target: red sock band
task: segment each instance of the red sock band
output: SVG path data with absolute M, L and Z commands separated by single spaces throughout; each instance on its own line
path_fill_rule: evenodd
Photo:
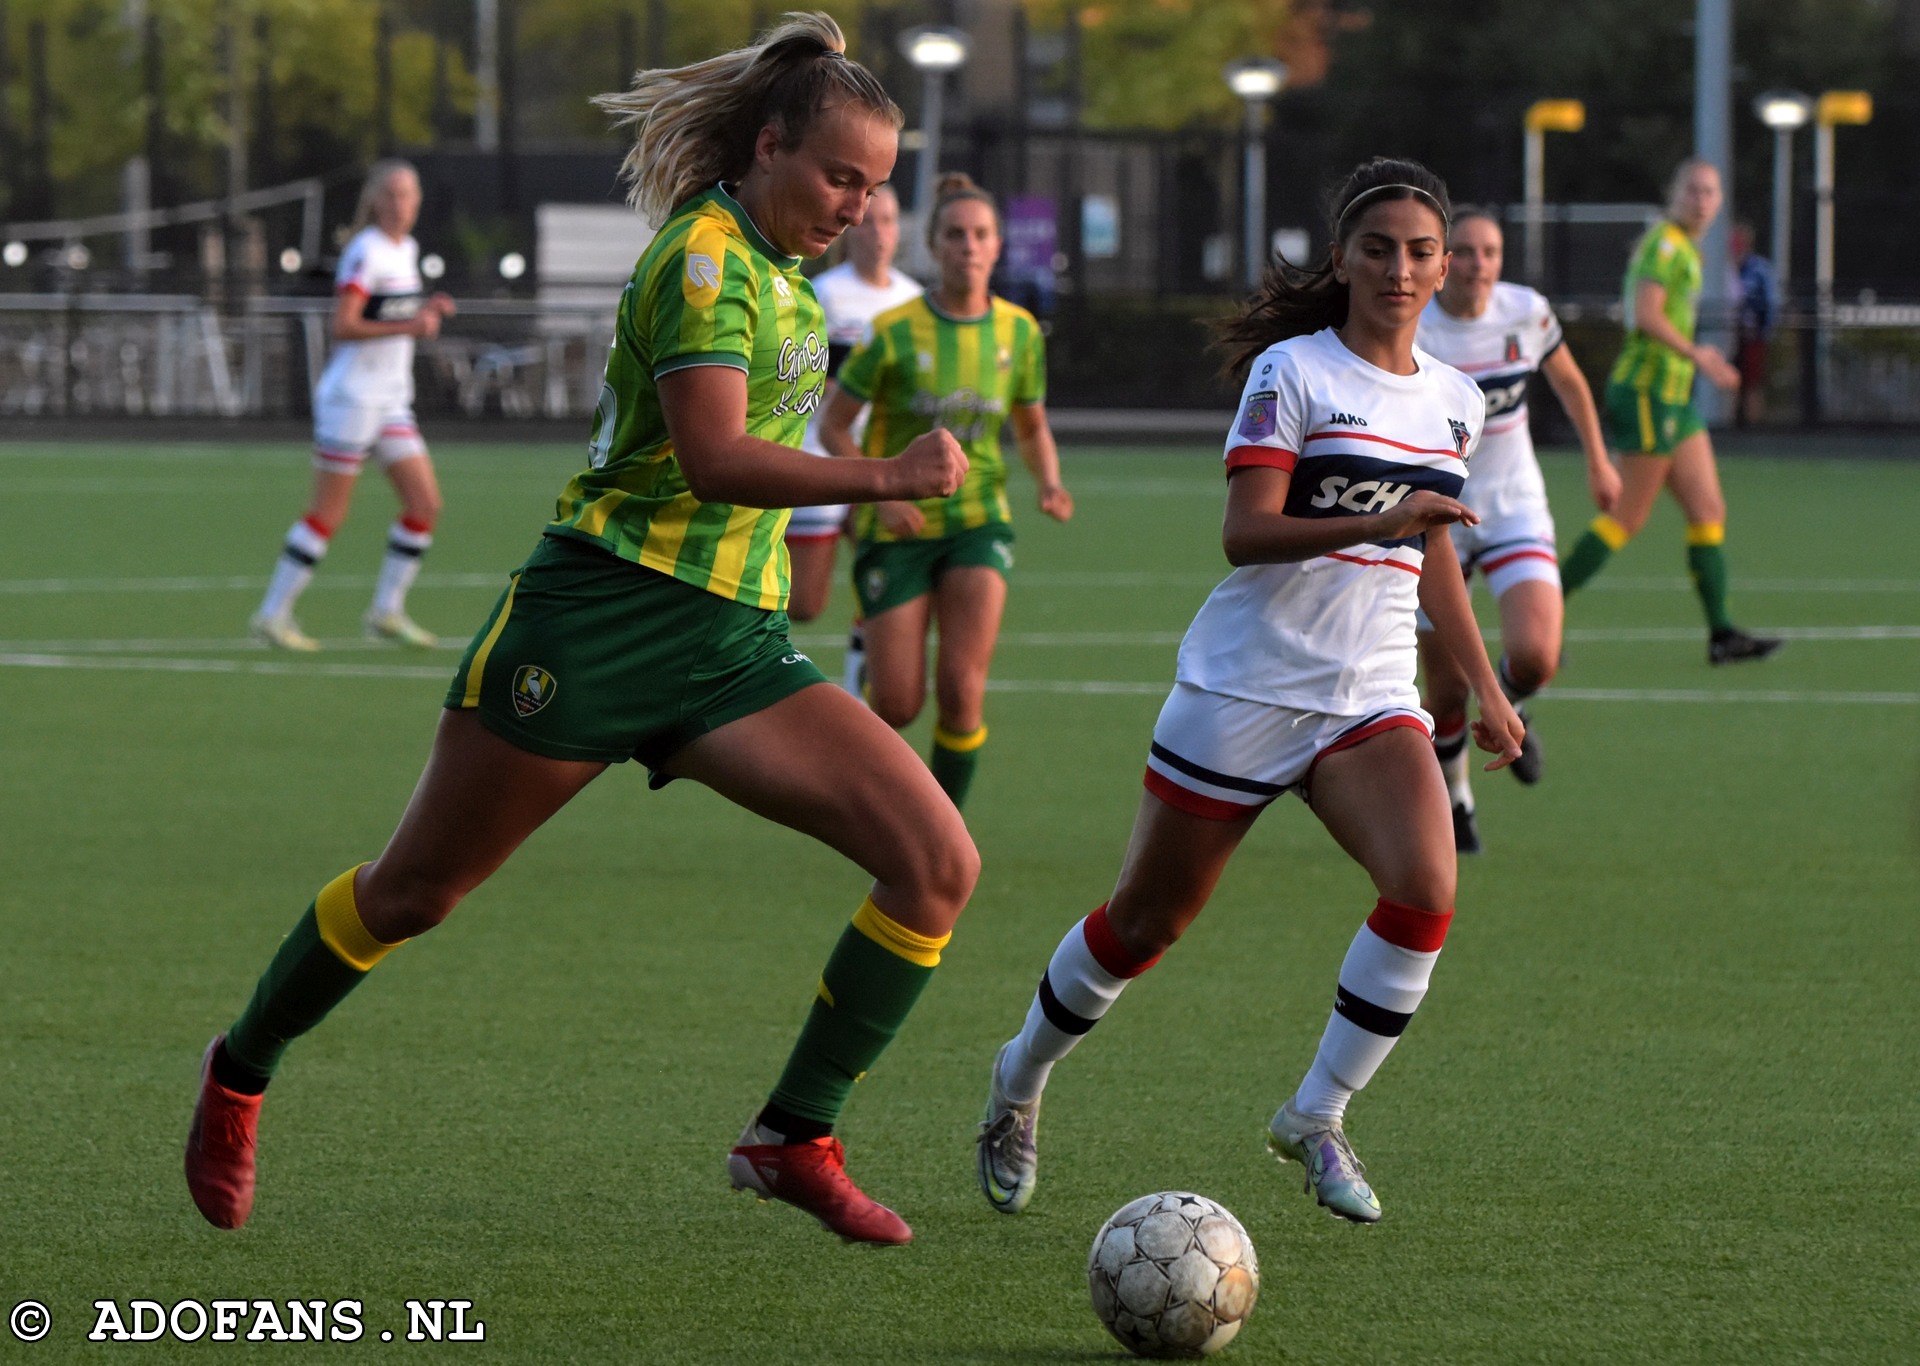
M 1440 951 L 1454 914 L 1452 909 L 1440 912 L 1429 911 L 1381 898 L 1366 922 L 1369 929 L 1389 943 L 1412 952 L 1426 953 Z
M 1087 917 L 1084 923 L 1084 935 L 1089 951 L 1100 967 L 1114 977 L 1128 979 L 1136 977 L 1159 961 L 1160 954 L 1144 961 L 1137 960 L 1123 948 L 1111 929 L 1107 917 L 1107 905 L 1104 903 Z
M 312 516 L 306 516 L 301 520 L 310 530 L 323 539 L 330 539 L 334 532 L 335 528 L 324 523 Z
M 429 534 L 433 529 L 433 521 L 426 519 L 407 516 L 402 516 L 399 520 L 399 525 L 411 532 L 423 535 Z

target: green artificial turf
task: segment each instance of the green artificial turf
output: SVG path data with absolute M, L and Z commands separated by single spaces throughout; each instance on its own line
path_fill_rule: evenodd
M 1463 868 L 1457 924 L 1420 1019 L 1349 1118 L 1387 1212 L 1372 1230 L 1330 1221 L 1262 1151 L 1261 1127 L 1310 1061 L 1342 954 L 1373 893 L 1296 801 L 1265 815 L 1193 931 L 1058 1071 L 1041 1125 L 1042 1186 L 1028 1215 L 995 1215 L 974 1189 L 971 1145 L 992 1052 L 1017 1026 L 1052 945 L 1112 887 L 1176 640 L 1219 572 L 1220 472 L 1209 451 L 1067 451 L 1077 519 L 1046 524 L 1016 476 L 1019 560 L 969 817 L 985 861 L 979 891 L 923 1004 L 845 1116 L 852 1173 L 917 1227 L 908 1250 L 847 1249 L 795 1211 L 728 1192 L 721 1160 L 775 1076 L 862 879 L 837 857 L 683 782 L 651 794 L 634 768 L 606 774 L 433 934 L 399 952 L 287 1062 L 264 1110 L 260 1199 L 246 1230 L 212 1230 L 188 1202 L 179 1165 L 199 1057 L 319 885 L 382 846 L 420 769 L 454 653 L 531 544 L 578 447 L 442 446 L 447 512 L 412 608 L 451 648 L 431 656 L 356 641 L 392 497 L 371 478 L 300 614 L 333 648 L 309 661 L 248 648 L 243 627 L 309 476 L 297 447 L 11 444 L 0 459 L 0 1308 L 44 1300 L 53 1332 L 30 1350 L 0 1331 L 6 1359 L 205 1359 L 252 1344 L 88 1344 L 96 1298 L 362 1300 L 362 1343 L 271 1346 L 270 1359 L 337 1358 L 407 1330 L 406 1299 L 470 1299 L 487 1340 L 453 1349 L 395 1341 L 387 1354 L 530 1362 L 1013 1363 L 1120 1359 L 1087 1307 L 1083 1260 L 1100 1221 L 1136 1194 L 1188 1187 L 1223 1201 L 1251 1231 L 1265 1271 L 1261 1304 L 1225 1360 L 1290 1363 L 1903 1361 L 1920 1341 L 1912 1271 L 1917 1195 L 1916 767 L 1920 760 L 1920 464 L 1742 459 L 1726 461 L 1734 615 L 1751 629 L 1901 627 L 1887 639 L 1796 639 L 1770 663 L 1710 671 L 1670 504 L 1572 607 L 1563 694 L 1534 703 L 1549 775 L 1532 791 L 1497 773 L 1478 780 L 1486 854 Z M 1546 461 L 1566 540 L 1589 517 L 1575 460 Z M 798 637 L 834 673 L 847 601 Z

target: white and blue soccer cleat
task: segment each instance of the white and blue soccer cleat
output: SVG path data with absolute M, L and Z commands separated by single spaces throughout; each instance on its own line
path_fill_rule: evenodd
M 1382 1216 L 1382 1206 L 1365 1178 L 1365 1171 L 1345 1135 L 1341 1121 L 1299 1114 L 1289 1101 L 1275 1114 L 1268 1128 L 1267 1147 L 1280 1162 L 1299 1162 L 1306 1172 L 1305 1188 L 1332 1214 L 1363 1225 L 1377 1222 Z
M 1002 1213 L 1016 1214 L 1026 1209 L 1037 1182 L 1037 1152 L 1035 1137 L 1040 1099 L 1019 1106 L 1006 1098 L 999 1082 L 1000 1065 L 1009 1043 L 995 1058 L 985 1119 L 981 1123 L 977 1143 L 977 1164 L 980 1186 L 989 1203 Z

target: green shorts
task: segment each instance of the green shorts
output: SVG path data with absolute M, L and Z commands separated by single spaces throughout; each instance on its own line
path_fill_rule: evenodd
M 475 709 L 489 730 L 528 752 L 556 759 L 616 763 L 634 758 L 654 769 L 694 738 L 761 710 L 826 677 L 790 640 L 788 615 L 724 598 L 571 538 L 548 535 L 516 574 L 464 655 L 444 703 L 449 709 Z
M 990 567 L 1008 579 L 1013 566 L 1013 527 L 1005 522 L 992 522 L 944 537 L 897 541 L 861 541 L 856 549 L 853 567 L 854 584 L 862 615 L 869 618 L 931 592 L 947 569 L 970 566 Z
M 1706 430 L 1706 425 L 1690 400 L 1676 404 L 1663 402 L 1650 393 L 1627 384 L 1610 381 L 1604 392 L 1604 418 L 1608 437 L 1616 449 L 1631 454 L 1670 455 L 1677 444 L 1694 434 Z

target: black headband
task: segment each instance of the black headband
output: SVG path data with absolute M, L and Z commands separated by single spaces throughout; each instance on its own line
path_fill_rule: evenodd
M 1397 190 L 1406 191 L 1427 202 L 1440 217 L 1445 228 L 1451 228 L 1450 216 L 1434 194 L 1418 186 L 1402 183 L 1392 183 L 1372 187 L 1356 195 L 1341 212 L 1335 226 L 1335 239 L 1339 240 L 1348 217 L 1358 208 L 1375 197 L 1389 191 Z

